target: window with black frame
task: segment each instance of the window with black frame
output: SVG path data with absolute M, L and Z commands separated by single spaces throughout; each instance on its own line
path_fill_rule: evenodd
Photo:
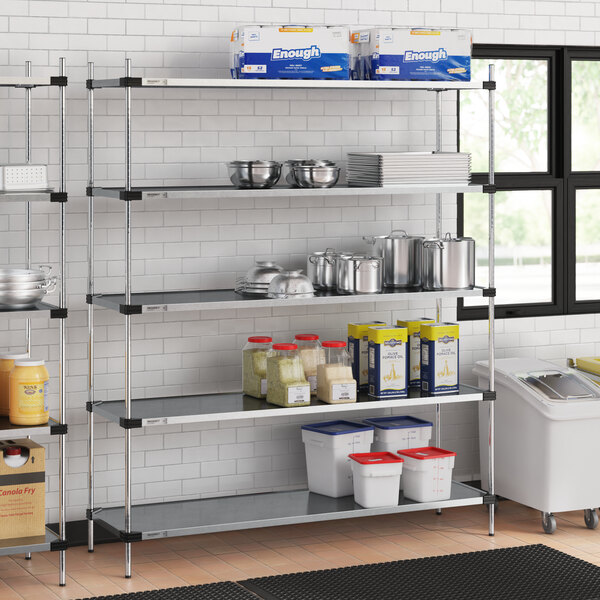
M 495 180 L 498 191 L 495 197 L 495 238 L 497 309 L 497 317 L 510 317 L 561 314 L 565 311 L 565 245 L 566 219 L 565 210 L 564 151 L 559 147 L 564 133 L 563 97 L 558 94 L 563 73 L 563 49 L 507 46 L 476 46 L 474 52 L 472 72 L 475 79 L 486 79 L 489 63 L 495 64 L 497 86 L 496 99 Z M 487 126 L 487 97 L 484 93 L 470 92 L 459 95 L 459 146 L 461 151 L 472 153 L 473 181 L 484 183 L 488 181 Z M 488 195 L 468 194 L 459 197 L 458 230 L 460 234 L 473 237 L 476 241 L 476 281 L 486 286 L 488 278 Z M 485 298 L 467 298 L 459 302 L 459 319 L 488 318 Z

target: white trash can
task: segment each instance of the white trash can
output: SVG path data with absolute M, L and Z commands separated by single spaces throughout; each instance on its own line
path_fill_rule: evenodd
M 349 454 L 369 451 L 373 438 L 373 427 L 361 423 L 339 420 L 318 423 L 302 426 L 302 439 L 305 445 L 309 491 L 336 498 L 353 494 L 352 474 Z
M 388 452 L 397 453 L 398 450 L 419 447 L 424 447 L 429 445 L 433 430 L 433 426 L 432 422 L 410 416 L 390 416 L 364 419 L 363 422 L 374 427 L 374 440 L 371 449 L 372 452 Z
M 355 502 L 365 508 L 372 508 L 399 505 L 400 481 L 404 460 L 397 455 L 387 452 L 350 454 L 353 477 Z
M 419 502 L 426 502 L 449 499 L 451 495 L 452 475 L 456 453 L 430 446 L 428 447 L 399 450 L 398 454 L 405 460 L 403 483 L 404 497 Z

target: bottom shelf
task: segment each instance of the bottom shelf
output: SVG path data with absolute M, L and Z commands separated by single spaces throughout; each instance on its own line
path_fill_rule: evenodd
M 0 540 L 0 556 L 8 555 L 21 554 L 32 552 L 50 551 L 52 543 L 59 540 L 59 536 L 54 532 L 49 529 L 46 529 L 45 535 L 31 537 L 3 539 Z
M 397 513 L 482 504 L 485 493 L 462 483 L 453 482 L 451 498 L 447 500 L 421 503 L 402 498 L 397 506 L 367 509 L 355 504 L 353 496 L 332 498 L 303 490 L 265 493 L 183 501 L 136 505 L 132 506 L 131 529 L 140 540 L 264 527 Z M 103 508 L 93 517 L 117 535 L 124 530 L 124 507 Z

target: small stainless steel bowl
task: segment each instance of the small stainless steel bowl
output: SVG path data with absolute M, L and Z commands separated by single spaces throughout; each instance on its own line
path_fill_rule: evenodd
M 312 297 L 314 294 L 314 288 L 309 278 L 303 274 L 301 270 L 296 270 L 292 271 L 284 271 L 278 274 L 271 282 L 268 289 L 268 297 L 273 298 L 300 297 Z
M 285 161 L 285 165 L 289 168 L 286 178 L 286 182 L 293 187 L 300 187 L 294 175 L 293 168 L 296 166 L 336 166 L 335 162 L 325 159 L 293 159 Z
M 283 271 L 282 267 L 271 261 L 256 261 L 256 265 L 247 271 L 245 278 L 245 282 L 250 285 L 256 284 L 268 286 L 272 279 L 277 275 Z
M 334 166 L 305 166 L 301 165 L 293 167 L 293 173 L 299 187 L 304 188 L 329 188 L 335 186 L 339 179 L 340 173 L 340 167 Z
M 234 161 L 227 163 L 230 178 L 234 186 L 243 189 L 262 189 L 269 188 L 276 184 L 279 180 L 281 175 L 282 164 L 275 161 Z

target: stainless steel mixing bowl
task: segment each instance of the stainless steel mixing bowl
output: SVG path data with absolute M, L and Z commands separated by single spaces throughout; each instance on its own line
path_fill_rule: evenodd
M 255 284 L 263 285 L 267 286 L 276 275 L 283 271 L 282 267 L 271 261 L 256 261 L 256 265 L 247 271 L 245 278 L 246 283 L 250 285 Z
M 317 166 L 299 165 L 292 168 L 295 180 L 300 188 L 329 188 L 335 186 L 339 179 L 340 173 L 340 167 L 334 166 Z
M 302 270 L 294 270 L 292 271 L 283 271 L 273 278 L 269 286 L 268 293 L 268 298 L 304 298 L 314 296 L 314 288 L 312 283 L 306 275 L 302 274 Z
M 227 163 L 230 178 L 234 186 L 243 189 L 262 189 L 269 188 L 276 184 L 279 180 L 281 175 L 282 164 L 275 161 L 234 161 Z
M 335 162 L 325 159 L 292 159 L 285 162 L 285 163 L 289 170 L 286 176 L 286 181 L 290 186 L 295 187 L 300 187 L 294 175 L 293 168 L 296 166 L 335 166 Z

